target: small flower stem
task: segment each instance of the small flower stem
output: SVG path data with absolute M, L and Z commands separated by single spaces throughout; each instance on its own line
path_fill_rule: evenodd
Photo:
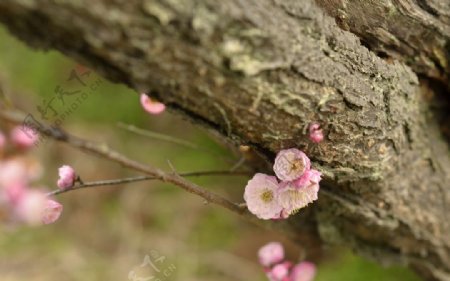
M 149 130 L 139 128 L 133 125 L 127 124 L 120 122 L 116 125 L 120 128 L 139 135 L 158 140 L 164 141 L 183 146 L 188 148 L 195 149 L 199 149 L 200 147 L 196 144 L 168 135 L 151 131 Z

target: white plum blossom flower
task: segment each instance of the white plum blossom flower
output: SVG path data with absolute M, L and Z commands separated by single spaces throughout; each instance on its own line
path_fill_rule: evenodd
M 274 164 L 273 169 L 277 177 L 282 181 L 292 181 L 297 179 L 301 177 L 306 171 L 310 169 L 310 159 L 301 151 L 295 148 L 290 149 L 282 150 L 276 156 Z
M 291 215 L 300 209 L 305 207 L 309 204 L 318 199 L 319 183 L 311 183 L 307 185 L 300 187 L 295 186 L 295 184 L 291 182 L 288 182 L 279 190 L 278 195 L 278 203 L 283 207 L 283 211 Z
M 273 176 L 269 176 L 261 173 L 257 173 L 251 180 L 249 180 L 245 188 L 244 196 L 244 200 L 246 201 L 248 210 L 259 218 L 264 219 L 269 219 L 278 218 L 283 208 L 280 206 L 276 197 L 279 186 L 277 179 Z

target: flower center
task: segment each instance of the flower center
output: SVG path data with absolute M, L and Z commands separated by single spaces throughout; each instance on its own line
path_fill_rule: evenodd
M 262 192 L 260 197 L 261 199 L 264 203 L 268 203 L 272 201 L 274 196 L 273 197 L 273 192 L 270 190 L 266 189 L 263 193 Z
M 293 171 L 297 172 L 298 171 L 302 171 L 304 169 L 304 165 L 303 161 L 300 160 L 302 159 L 296 159 L 290 164 L 292 164 L 291 167 L 291 171 Z

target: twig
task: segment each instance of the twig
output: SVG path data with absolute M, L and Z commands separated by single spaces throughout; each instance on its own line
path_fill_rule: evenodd
M 234 171 L 236 170 L 244 164 L 246 160 L 245 157 L 241 157 L 236 164 L 235 163 L 231 169 L 230 167 L 230 171 Z
M 199 149 L 199 145 L 184 140 L 160 133 L 154 132 L 146 129 L 142 129 L 137 127 L 136 126 L 120 122 L 116 124 L 118 127 L 134 133 L 143 136 L 159 140 L 173 143 L 179 145 L 194 149 Z
M 59 128 L 51 127 L 40 123 L 36 128 L 41 134 L 59 141 L 64 142 L 74 147 L 120 164 L 125 167 L 138 171 L 153 177 L 158 180 L 171 183 L 203 198 L 208 202 L 219 205 L 236 213 L 243 214 L 245 210 L 238 205 L 225 198 L 220 195 L 211 192 L 191 182 L 176 174 L 169 174 L 158 168 L 143 164 L 129 158 L 109 148 L 108 144 L 101 144 L 88 141 L 71 135 Z M 19 124 L 25 120 L 26 115 L 17 111 L 0 111 L 0 116 L 4 119 L 11 122 Z
M 232 157 L 225 157 L 219 153 L 215 151 L 191 142 L 187 141 L 168 135 L 148 130 L 149 129 L 143 129 L 130 124 L 122 123 L 124 122 L 120 122 L 116 124 L 120 128 L 142 136 L 158 140 L 164 141 L 183 146 L 188 148 L 193 149 L 207 153 L 208 153 L 217 157 L 224 161 L 229 163 L 234 162 L 234 159 L 229 159 Z
M 60 194 L 80 189 L 90 188 L 102 186 L 116 185 L 136 182 L 152 180 L 155 180 L 156 178 L 152 176 L 138 176 L 132 177 L 119 179 L 107 180 L 88 182 L 82 184 L 76 185 L 71 188 L 60 190 L 62 189 L 56 189 L 48 193 L 47 192 L 47 196 L 51 196 Z M 242 172 L 220 171 L 199 171 L 201 172 L 196 172 L 180 173 L 179 176 L 187 177 L 208 176 L 247 176 L 251 175 L 247 172 Z M 245 205 L 239 204 L 240 207 L 245 207 Z
M 176 174 L 177 173 L 175 168 L 171 161 L 168 159 L 167 158 L 167 162 L 172 172 L 172 174 Z

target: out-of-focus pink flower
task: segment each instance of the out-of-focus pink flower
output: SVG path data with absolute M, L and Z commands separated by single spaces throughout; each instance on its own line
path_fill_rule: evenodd
M 153 100 L 148 96 L 144 93 L 142 93 L 140 97 L 140 101 L 142 106 L 148 113 L 156 115 L 161 113 L 165 110 L 165 106 L 164 104 Z
M 257 173 L 251 180 L 249 180 L 245 188 L 244 196 L 244 200 L 246 201 L 248 210 L 259 218 L 264 219 L 268 219 L 277 218 L 282 210 L 281 206 L 279 205 L 276 197 L 277 195 L 277 190 L 279 186 L 277 179 L 273 176 L 269 176 L 261 173 Z
M 310 159 L 301 151 L 295 148 L 288 149 L 282 150 L 277 154 L 273 168 L 275 173 L 280 180 L 285 181 L 292 181 L 297 179 L 301 177 L 304 173 L 306 171 L 310 169 Z
M 2 189 L 6 203 L 10 205 L 10 206 L 14 206 L 18 204 L 27 191 L 27 187 L 21 183 L 17 182 L 7 186 Z
M 6 138 L 4 134 L 0 131 L 0 152 L 4 150 L 4 148 L 6 145 Z
M 268 267 L 274 264 L 281 262 L 284 258 L 284 249 L 280 242 L 270 242 L 264 246 L 259 249 L 258 253 L 258 257 L 260 264 L 266 267 Z
M 310 124 L 309 129 L 309 137 L 312 142 L 317 143 L 321 142 L 324 138 L 323 131 L 324 130 L 320 129 L 320 124 L 315 122 L 314 122 Z
M 57 186 L 61 189 L 67 189 L 73 187 L 74 184 L 77 178 L 77 175 L 75 171 L 72 167 L 67 165 L 63 165 L 63 166 L 59 168 L 59 178 L 57 182 Z
M 312 183 L 316 183 L 317 184 L 320 182 L 321 178 L 321 173 L 318 171 L 314 169 L 309 169 L 311 170 L 306 171 L 300 178 L 294 181 L 294 185 L 299 188 L 303 187 Z
M 7 187 L 11 185 L 21 184 L 24 185 L 29 182 L 29 176 L 27 171 L 27 167 L 25 162 L 18 159 L 11 159 L 6 161 L 0 162 L 0 187 Z
M 46 194 L 41 191 L 28 189 L 20 198 L 20 200 L 12 207 L 14 211 L 15 216 L 17 220 L 29 225 L 38 225 L 42 223 L 42 213 L 45 208 L 47 199 Z
M 313 263 L 305 261 L 298 264 L 292 269 L 292 271 L 290 275 L 290 280 L 293 281 L 311 281 L 315 278 L 316 272 L 316 267 Z
M 45 206 L 42 213 L 41 220 L 43 224 L 50 224 L 55 222 L 60 216 L 63 210 L 63 206 L 59 203 L 53 200 L 49 199 L 46 200 Z
M 289 262 L 284 262 L 286 263 L 281 263 L 276 265 L 272 268 L 270 272 L 267 273 L 267 277 L 268 277 L 270 281 L 282 281 L 289 280 L 288 276 L 289 274 L 289 269 L 291 265 Z
M 278 202 L 282 207 L 284 212 L 290 214 L 294 213 L 300 209 L 306 207 L 310 203 L 318 199 L 319 184 L 314 183 L 298 188 L 295 184 L 291 182 L 287 182 L 279 189 L 278 196 Z
M 39 139 L 39 135 L 31 133 L 31 129 L 30 131 L 29 129 L 30 133 L 25 132 L 23 128 L 21 127 L 16 127 L 11 131 L 10 136 L 11 142 L 19 148 L 25 149 L 28 148 L 32 147 Z

